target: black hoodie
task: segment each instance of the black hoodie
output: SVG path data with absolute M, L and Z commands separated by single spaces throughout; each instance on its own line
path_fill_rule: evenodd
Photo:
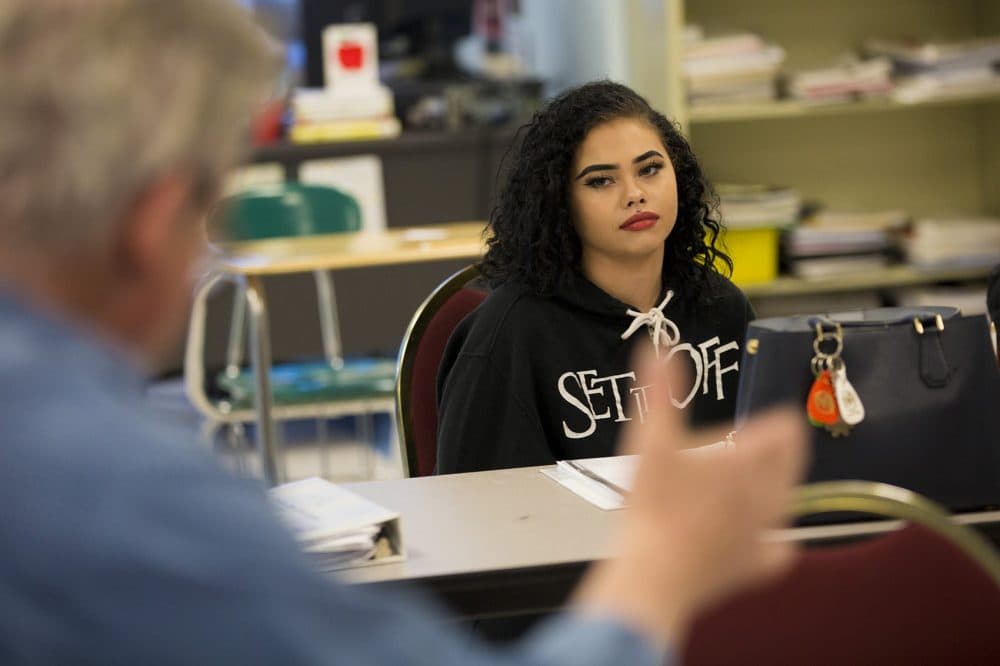
M 630 364 L 636 341 L 651 338 L 659 319 L 662 358 L 679 358 L 690 368 L 690 393 L 671 397 L 675 404 L 687 410 L 691 424 L 731 424 L 734 415 L 739 363 L 747 324 L 754 315 L 744 294 L 725 277 L 712 273 L 708 293 L 691 304 L 678 296 L 680 287 L 665 289 L 659 304 L 662 314 L 640 312 L 611 296 L 579 274 L 551 297 L 534 296 L 512 282 L 499 287 L 455 329 L 445 350 L 438 376 L 438 473 L 449 473 L 548 464 L 557 460 L 615 455 L 619 427 L 631 414 L 641 419 L 656 397 L 636 383 Z M 627 340 L 621 337 L 630 329 L 634 329 Z

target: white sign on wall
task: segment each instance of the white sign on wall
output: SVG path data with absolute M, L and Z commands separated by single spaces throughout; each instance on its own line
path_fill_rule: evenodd
M 354 197 L 361 209 L 362 225 L 363 230 L 384 230 L 386 226 L 385 202 L 381 159 L 376 155 L 360 155 L 351 157 L 304 161 L 300 164 L 298 172 L 300 182 L 332 186 Z
M 322 35 L 324 58 L 324 73 L 326 87 L 338 95 L 347 93 L 364 92 L 380 87 L 378 63 L 377 36 L 375 25 L 368 23 L 334 24 L 325 28 Z

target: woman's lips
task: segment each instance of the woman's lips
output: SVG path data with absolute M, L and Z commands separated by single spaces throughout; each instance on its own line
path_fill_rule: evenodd
M 650 212 L 641 212 L 633 215 L 620 225 L 620 230 L 633 231 L 639 231 L 648 229 L 654 226 L 659 218 L 657 214 Z

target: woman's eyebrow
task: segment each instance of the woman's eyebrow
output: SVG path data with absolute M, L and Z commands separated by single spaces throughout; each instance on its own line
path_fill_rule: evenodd
M 609 163 L 607 164 L 593 164 L 586 167 L 574 178 L 578 180 L 589 173 L 596 171 L 606 171 L 618 169 L 618 165 Z M 663 159 L 663 155 L 658 150 L 649 150 L 633 159 L 633 163 L 639 163 L 651 157 L 657 156 Z
M 601 171 L 616 170 L 619 166 L 616 164 L 593 164 L 586 167 L 576 176 L 575 180 L 578 180 L 587 174 L 596 171 Z
M 638 163 L 643 161 L 651 157 L 656 156 L 661 158 L 665 158 L 659 151 L 655 150 L 649 150 L 644 153 L 633 159 L 633 163 Z

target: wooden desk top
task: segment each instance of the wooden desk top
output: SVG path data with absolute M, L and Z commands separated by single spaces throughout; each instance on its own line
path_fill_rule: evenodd
M 219 267 L 226 272 L 247 275 L 259 275 L 307 272 L 316 270 L 354 268 L 461 258 L 478 259 L 486 249 L 483 234 L 486 221 L 452 223 L 430 226 L 395 228 L 377 232 L 367 231 L 349 233 L 216 244 L 220 252 Z

